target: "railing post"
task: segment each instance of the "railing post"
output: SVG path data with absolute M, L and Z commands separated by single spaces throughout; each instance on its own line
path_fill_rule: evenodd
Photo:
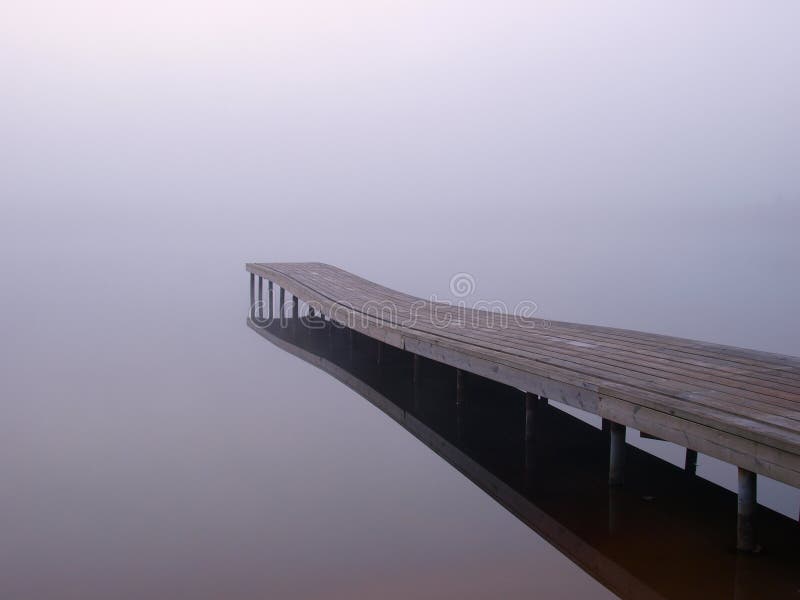
M 250 319 L 254 318 L 255 293 L 255 275 L 251 271 L 250 276 L 250 305 L 248 313 Z
M 281 326 L 283 326 L 285 322 L 285 290 L 282 286 L 279 289 L 279 305 L 278 307 Z
M 258 314 L 260 319 L 263 319 L 263 277 L 258 275 Z
M 274 300 L 273 283 L 270 279 L 268 282 L 268 297 L 269 305 L 268 316 L 271 321 L 274 316 Z

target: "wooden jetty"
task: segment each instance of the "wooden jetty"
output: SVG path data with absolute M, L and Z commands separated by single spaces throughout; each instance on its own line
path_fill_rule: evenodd
M 298 317 L 300 300 L 315 313 L 387 345 L 455 368 L 458 382 L 465 371 L 517 388 L 528 395 L 531 403 L 540 398 L 560 402 L 601 416 L 609 435 L 609 483 L 616 486 L 623 482 L 626 448 L 626 426 L 687 448 L 687 468 L 692 468 L 698 451 L 739 467 L 737 547 L 744 552 L 757 549 L 754 526 L 757 473 L 800 488 L 800 358 L 642 332 L 506 315 L 505 319 L 490 311 L 425 300 L 387 288 L 324 263 L 248 263 L 245 268 L 250 274 L 251 314 L 252 319 L 284 318 L 286 311 L 282 301 L 277 316 L 272 302 L 263 301 L 263 280 L 267 280 L 271 298 L 274 284 L 292 295 L 292 317 Z
M 733 532 L 729 525 L 736 512 L 736 494 L 631 445 L 625 466 L 629 476 L 625 487 L 608 487 L 605 482 L 607 435 L 589 424 L 543 402 L 536 403 L 535 418 L 522 423 L 526 403 L 518 389 L 469 375 L 461 408 L 452 403 L 454 384 L 451 368 L 422 359 L 411 361 L 399 351 L 389 351 L 377 362 L 380 345 L 355 333 L 356 348 L 353 352 L 349 333 L 310 317 L 301 317 L 302 327 L 296 329 L 250 319 L 247 324 L 270 343 L 332 376 L 368 401 L 457 470 L 605 587 L 624 599 L 703 600 L 710 598 L 795 598 L 800 587 L 800 531 L 791 519 L 761 506 L 759 517 L 759 536 L 768 550 L 758 556 L 732 552 Z M 418 370 L 416 384 L 412 378 L 415 363 Z

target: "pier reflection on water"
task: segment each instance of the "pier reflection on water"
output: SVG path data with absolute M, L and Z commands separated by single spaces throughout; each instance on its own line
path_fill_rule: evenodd
M 336 327 L 317 317 L 269 323 L 248 321 L 249 326 L 273 344 L 324 371 L 357 392 L 445 460 L 599 582 L 623 598 L 797 598 L 800 594 L 800 537 L 796 521 L 760 506 L 758 523 L 763 552 L 753 556 L 736 553 L 730 523 L 736 516 L 736 495 L 629 444 L 624 487 L 608 487 L 608 440 L 601 430 L 548 404 L 538 406 L 531 434 L 526 441 L 523 394 L 519 390 L 464 373 L 463 402 L 457 407 L 455 369 L 422 358 L 416 383 L 413 376 L 413 356 L 357 333 Z

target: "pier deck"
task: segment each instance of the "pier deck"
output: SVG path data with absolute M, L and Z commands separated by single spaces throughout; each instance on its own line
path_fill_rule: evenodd
M 247 263 L 246 268 L 251 274 L 251 300 L 255 301 L 253 277 L 271 281 L 330 319 L 389 345 L 512 386 L 529 393 L 595 413 L 611 423 L 626 426 L 739 466 L 741 492 L 755 496 L 755 478 L 747 479 L 755 472 L 800 488 L 800 358 L 642 332 L 509 315 L 505 319 L 492 312 L 429 301 L 393 290 L 323 263 Z

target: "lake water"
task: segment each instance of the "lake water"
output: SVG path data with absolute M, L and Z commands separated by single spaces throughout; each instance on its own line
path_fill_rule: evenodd
M 262 340 L 245 326 L 248 298 L 242 258 L 264 257 L 246 248 L 264 244 L 266 257 L 312 256 L 299 239 L 283 248 L 276 241 L 281 225 L 263 214 L 254 216 L 251 233 L 242 215 L 241 236 L 186 231 L 170 245 L 141 231 L 136 244 L 101 227 L 64 241 L 63 250 L 50 239 L 39 249 L 28 246 L 29 263 L 10 273 L 13 285 L 4 287 L 3 387 L 0 513 L 4 519 L 0 581 L 10 597 L 62 598 L 145 597 L 348 597 L 361 596 L 476 597 L 531 594 L 562 598 L 610 596 L 604 588 L 459 473 L 347 387 Z M 416 251 L 416 257 L 392 258 L 393 270 L 353 256 L 351 268 L 391 285 L 419 292 L 438 278 L 445 284 L 429 285 L 445 294 L 450 273 L 429 265 L 424 252 Z M 759 501 L 793 516 L 798 512 L 798 491 L 762 479 Z M 736 470 L 701 456 L 700 473 L 732 487 Z M 513 299 L 528 283 L 495 277 L 486 261 L 480 261 L 481 273 L 507 284 L 493 286 L 502 298 Z M 682 452 L 661 442 L 644 442 L 677 464 Z M 310 216 L 299 229 L 332 230 L 336 223 Z M 41 227 L 81 227 L 72 220 L 45 219 Z M 747 326 L 740 326 L 721 341 L 746 339 Z M 702 319 L 690 311 L 680 334 Z M 530 279 L 543 284 L 549 266 Z
M 90 0 L 78 3 L 15 3 L 0 21 L 0 65 L 7 77 L 0 103 L 0 390 L 0 596 L 12 598 L 203 598 L 608 597 L 607 589 L 374 406 L 333 378 L 270 344 L 247 327 L 247 261 L 326 261 L 408 294 L 449 299 L 452 276 L 468 272 L 477 284 L 468 301 L 536 302 L 538 316 L 663 333 L 800 356 L 800 237 L 800 145 L 797 7 L 727 9 L 723 20 L 710 8 L 583 7 L 581 11 L 514 4 L 501 12 L 468 3 L 348 3 L 307 8 L 237 1 L 223 5 L 143 2 L 115 7 Z M 760 478 L 759 502 L 795 519 L 800 507 L 799 491 Z M 699 474 L 731 488 L 736 470 L 701 456 Z M 633 437 L 632 441 L 678 464 L 681 449 Z

